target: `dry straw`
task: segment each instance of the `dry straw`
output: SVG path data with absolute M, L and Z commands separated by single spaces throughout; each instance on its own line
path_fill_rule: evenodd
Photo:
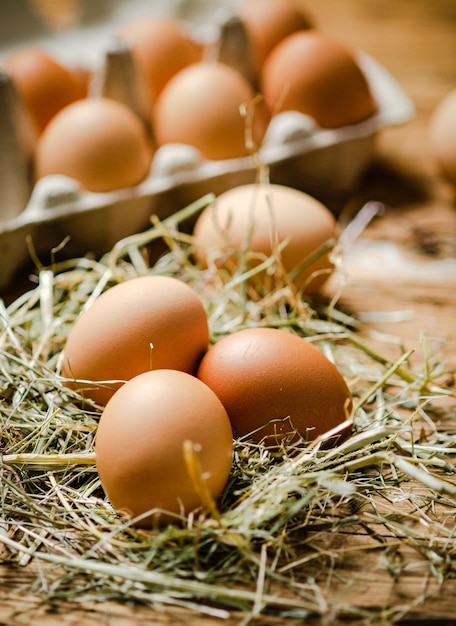
M 330 593 L 331 585 L 352 551 L 366 555 L 375 548 L 378 562 L 396 579 L 417 567 L 424 577 L 441 581 L 454 570 L 455 547 L 454 518 L 456 495 L 453 460 L 456 447 L 451 433 L 437 427 L 441 402 L 455 403 L 451 388 L 443 383 L 448 373 L 430 348 L 420 366 L 405 352 L 394 362 L 383 356 L 362 335 L 359 322 L 330 303 L 310 300 L 297 293 L 280 263 L 280 248 L 269 258 L 259 259 L 271 283 L 258 280 L 246 250 L 231 271 L 212 266 L 202 272 L 192 262 L 193 239 L 179 226 L 213 200 L 209 195 L 165 221 L 155 220 L 147 232 L 122 240 L 100 261 L 82 258 L 39 268 L 37 286 L 0 311 L 0 388 L 1 399 L 0 498 L 0 559 L 39 571 L 30 591 L 52 604 L 67 600 L 91 601 L 122 600 L 163 607 L 172 606 L 205 613 L 222 621 L 234 612 L 246 622 L 262 613 L 292 618 L 313 615 L 329 615 L 363 619 L 379 616 Z M 115 513 L 102 493 L 94 463 L 93 443 L 100 410 L 85 403 L 59 380 L 59 358 L 68 332 L 77 316 L 104 290 L 114 284 L 148 272 L 175 276 L 193 286 L 204 299 L 213 341 L 230 332 L 249 326 L 276 326 L 308 338 L 337 364 L 350 386 L 355 400 L 354 434 L 344 442 L 331 448 L 323 438 L 300 450 L 284 448 L 273 454 L 260 446 L 236 440 L 232 474 L 220 502 L 205 502 L 210 513 L 198 511 L 164 528 L 142 531 Z M 147 253 L 157 239 L 167 242 L 168 250 L 150 268 Z M 198 484 L 198 468 L 188 447 L 185 456 Z M 349 536 L 359 538 L 352 546 Z M 393 558 L 403 552 L 407 559 Z

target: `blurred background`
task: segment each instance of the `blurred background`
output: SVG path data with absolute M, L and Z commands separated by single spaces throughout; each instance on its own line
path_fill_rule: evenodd
M 150 0 L 1 0 L 0 5 L 0 59 L 13 49 L 25 43 L 45 44 L 48 49 L 57 52 L 63 56 L 74 57 L 75 52 L 79 54 L 78 62 L 91 62 L 106 43 L 106 38 L 119 26 L 130 20 L 147 15 L 173 15 L 184 21 L 192 22 L 192 26 L 201 30 L 206 26 L 200 21 L 211 18 L 229 4 L 230 0 L 168 0 L 164 1 Z

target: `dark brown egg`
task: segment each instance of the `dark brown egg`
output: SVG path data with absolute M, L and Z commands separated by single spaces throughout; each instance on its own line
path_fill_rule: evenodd
M 296 440 L 296 432 L 306 443 L 342 424 L 350 417 L 352 402 L 350 390 L 338 369 L 319 349 L 304 339 L 287 331 L 273 328 L 252 328 L 238 331 L 224 337 L 214 344 L 202 359 L 197 376 L 212 389 L 221 400 L 229 416 L 235 436 L 274 446 L 283 441 Z

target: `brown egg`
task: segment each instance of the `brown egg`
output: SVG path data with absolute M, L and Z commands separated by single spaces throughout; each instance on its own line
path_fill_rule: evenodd
M 56 174 L 64 175 L 75 179 L 87 190 L 95 192 L 106 192 L 138 184 L 149 174 L 153 151 L 142 122 L 128 107 L 116 101 L 105 98 L 87 98 L 73 103 L 58 112 L 43 132 L 38 141 L 36 155 L 36 177 L 41 178 L 47 175 Z
M 166 17 L 151 17 L 142 19 L 126 24 L 117 34 L 118 38 L 127 43 L 132 47 L 133 56 L 138 66 L 140 74 L 143 78 L 146 92 L 152 106 L 163 87 L 176 73 L 185 67 L 200 60 L 202 53 L 202 45 L 190 35 L 180 22 L 172 18 Z
M 158 146 L 173 143 L 186 144 L 197 148 L 206 159 L 226 159 L 246 156 L 250 151 L 247 139 L 248 132 L 252 131 L 253 139 L 256 145 L 260 144 L 269 122 L 269 117 L 262 99 L 254 105 L 253 120 L 252 125 L 239 110 L 245 105 L 252 106 L 255 94 L 251 86 L 239 71 L 225 64 L 216 62 L 201 62 L 190 66 L 181 71 L 173 77 L 162 91 L 156 103 L 153 116 L 153 127 Z
M 238 331 L 224 337 L 214 344 L 202 359 L 197 376 L 212 389 L 221 400 L 229 416 L 235 436 L 272 446 L 288 440 L 296 442 L 296 431 L 304 441 L 309 441 L 339 426 L 348 419 L 352 406 L 351 392 L 336 366 L 313 345 L 297 335 L 275 328 L 253 328 Z
M 255 68 L 258 73 L 267 56 L 276 45 L 287 36 L 296 31 L 312 28 L 314 24 L 314 19 L 308 12 L 303 9 L 302 4 L 299 0 L 245 0 L 238 3 L 237 12 L 245 27 L 252 47 L 253 63 Z
M 337 238 L 337 227 L 334 215 L 320 202 L 311 196 L 299 190 L 282 185 L 265 183 L 259 184 L 253 183 L 232 188 L 218 196 L 215 202 L 207 207 L 200 215 L 195 223 L 194 232 L 196 246 L 195 261 L 202 267 L 208 267 L 209 259 L 220 267 L 231 265 L 244 249 L 260 254 L 259 262 L 270 256 L 279 243 L 287 242 L 281 253 L 281 263 L 286 271 L 290 272 L 302 263 L 302 268 L 294 278 L 295 284 L 309 292 L 316 292 L 323 286 L 333 270 L 333 265 L 328 252 L 317 256 L 316 260 L 306 265 L 305 260 L 327 242 Z
M 210 389 L 195 377 L 180 371 L 163 369 L 144 373 L 133 378 L 117 391 L 105 407 L 100 420 L 96 438 L 96 463 L 100 479 L 105 492 L 115 508 L 133 518 L 142 517 L 132 522 L 145 528 L 158 523 L 178 521 L 175 516 L 188 514 L 196 509 L 209 509 L 222 492 L 229 477 L 233 454 L 233 441 L 230 423 L 222 403 Z
M 378 108 L 366 78 L 357 62 L 353 53 L 344 45 L 328 35 L 316 30 L 295 32 L 282 40 L 272 51 L 264 63 L 261 75 L 261 90 L 271 111 L 275 114 L 281 111 L 294 110 L 313 117 L 322 128 L 336 128 L 347 125 L 356 124 L 370 117 Z
M 19 91 L 34 121 L 39 134 L 57 112 L 67 105 L 85 96 L 84 88 L 79 77 L 75 71 L 59 62 L 48 53 L 40 48 L 27 46 L 19 49 L 7 57 L 3 64 L 5 69 L 11 76 L 17 85 Z
M 181 370 L 190 373 L 195 373 L 200 360 L 208 347 L 209 333 L 206 312 L 199 296 L 190 286 L 176 278 L 156 275 L 135 278 L 118 284 L 104 292 L 94 303 L 81 314 L 69 332 L 62 358 L 62 375 L 68 379 L 68 385 L 80 391 L 84 395 L 103 406 L 122 383 L 145 371 L 164 368 Z
M 456 88 L 451 91 L 438 103 L 431 116 L 429 132 L 430 143 L 432 152 L 441 171 L 449 182 L 456 186 Z

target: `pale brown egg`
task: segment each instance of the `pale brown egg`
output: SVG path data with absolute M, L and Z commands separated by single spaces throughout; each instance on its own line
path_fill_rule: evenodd
M 62 374 L 67 380 L 68 385 L 103 406 L 122 383 L 145 371 L 164 368 L 181 370 L 190 373 L 195 373 L 200 360 L 208 347 L 209 333 L 206 312 L 198 293 L 180 279 L 159 275 L 137 277 L 113 286 L 96 299 L 90 307 L 84 310 L 69 332 L 62 356 Z
M 295 32 L 276 45 L 267 58 L 262 68 L 260 88 L 272 113 L 293 110 L 313 117 L 322 128 L 336 128 L 361 122 L 373 115 L 378 108 L 365 75 L 358 64 L 354 54 L 348 47 L 330 36 L 317 30 Z
M 141 120 L 125 105 L 110 99 L 93 97 L 80 100 L 69 105 L 57 113 L 40 136 L 36 152 L 36 175 L 38 179 L 50 174 L 59 174 L 74 178 L 84 189 L 95 192 L 106 192 L 138 184 L 148 175 L 154 151 Z
M 197 376 L 215 392 L 227 411 L 235 436 L 272 446 L 287 442 L 296 442 L 298 438 L 308 442 L 343 424 L 349 418 L 352 406 L 351 393 L 343 377 L 337 368 L 320 350 L 300 336 L 287 331 L 274 328 L 253 328 L 241 330 L 225 336 L 211 347 L 201 361 Z
M 236 10 L 246 29 L 252 50 L 254 70 L 258 73 L 266 58 L 273 48 L 284 38 L 294 32 L 314 27 L 315 21 L 308 11 L 303 9 L 303 3 L 298 0 L 243 0 L 236 5 Z
M 131 46 L 132 52 L 145 86 L 145 90 L 148 95 L 150 107 L 152 106 L 164 86 L 177 72 L 191 64 L 200 61 L 202 54 L 202 45 L 187 30 L 179 21 L 169 17 L 146 17 L 127 24 L 117 33 L 117 37 Z
M 116 509 L 132 518 L 135 525 L 144 527 L 181 520 L 178 516 L 189 514 L 197 509 L 210 510 L 226 485 L 231 469 L 233 453 L 233 440 L 231 426 L 224 407 L 212 390 L 194 376 L 180 371 L 163 369 L 141 374 L 127 382 L 110 400 L 102 413 L 96 437 L 96 464 L 102 486 L 111 503 Z
M 429 135 L 431 150 L 440 170 L 447 180 L 456 186 L 456 88 L 446 95 L 438 104 L 432 113 L 430 122 Z
M 162 91 L 156 103 L 154 110 L 152 123 L 156 141 L 159 146 L 172 143 L 186 144 L 195 147 L 207 160 L 227 159 L 245 156 L 253 149 L 249 146 L 249 137 L 251 133 L 255 147 L 261 143 L 269 121 L 269 116 L 263 101 L 254 102 L 255 94 L 252 87 L 239 71 L 225 64 L 216 62 L 201 62 L 190 66 L 182 70 L 171 79 Z M 250 108 L 247 116 L 243 115 L 242 110 L 244 106 Z
M 77 71 L 64 65 L 47 52 L 39 47 L 26 46 L 10 54 L 3 62 L 4 69 L 8 72 L 13 79 L 30 113 L 39 134 L 56 114 L 62 108 L 86 95 L 85 87 Z
M 282 244 L 286 243 L 281 252 L 281 263 L 287 272 L 297 270 L 293 279 L 296 285 L 308 292 L 316 292 L 322 287 L 334 269 L 329 250 L 322 254 L 316 254 L 316 259 L 306 265 L 306 260 L 323 245 L 337 239 L 337 224 L 334 216 L 326 206 L 310 195 L 290 187 L 269 183 L 253 183 L 233 188 L 219 195 L 199 216 L 194 227 L 196 247 L 195 257 L 198 265 L 204 268 L 212 261 L 219 267 L 232 265 L 245 249 L 260 255 L 256 260 L 251 258 L 252 266 L 270 256 Z

